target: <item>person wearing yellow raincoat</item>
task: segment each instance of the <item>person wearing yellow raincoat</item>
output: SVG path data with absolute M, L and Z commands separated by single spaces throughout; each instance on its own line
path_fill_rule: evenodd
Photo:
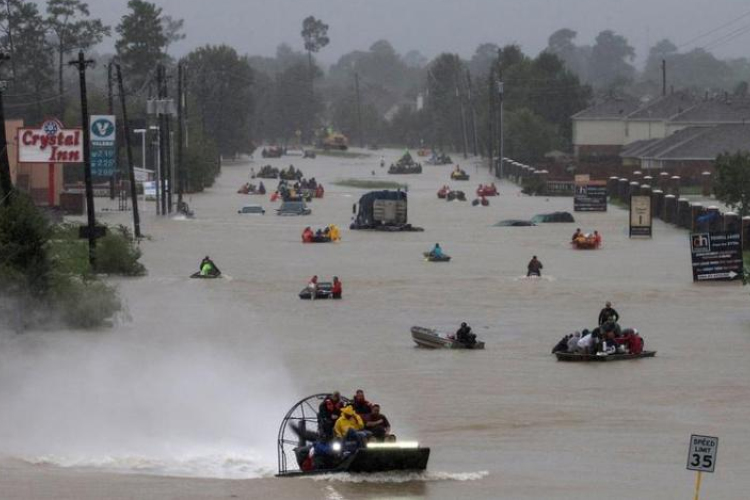
M 338 438 L 345 438 L 350 431 L 358 432 L 364 429 L 364 423 L 362 419 L 355 411 L 352 406 L 346 406 L 341 410 L 341 414 L 334 426 L 334 436 Z
M 340 241 L 340 231 L 339 229 L 336 225 L 332 224 L 328 226 L 329 230 L 329 236 L 332 242 Z

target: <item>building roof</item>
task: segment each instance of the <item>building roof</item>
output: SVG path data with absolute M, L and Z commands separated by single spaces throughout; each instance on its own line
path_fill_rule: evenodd
M 628 116 L 628 120 L 667 120 L 692 108 L 697 104 L 698 99 L 690 93 L 684 91 L 680 91 L 660 97 L 637 109 Z
M 746 98 L 738 98 L 734 96 L 728 99 L 714 99 L 701 101 L 691 108 L 684 111 L 673 118 L 670 122 L 679 124 L 694 123 L 709 123 L 713 124 L 728 123 L 741 123 L 750 122 L 750 100 Z
M 640 99 L 630 96 L 622 96 L 620 97 L 610 97 L 588 108 L 573 115 L 571 119 L 619 119 L 624 118 L 638 109 L 641 105 Z
M 730 125 L 720 125 L 708 128 L 702 127 L 690 127 L 684 130 L 697 129 L 703 129 L 690 139 L 657 153 L 656 158 L 664 160 L 713 160 L 721 153 L 734 153 L 738 151 L 750 151 L 750 124 L 732 124 Z
M 647 149 L 648 147 L 661 140 L 657 138 L 655 139 L 647 139 L 635 141 L 626 145 L 621 151 L 620 156 L 624 158 L 639 158 L 639 153 Z

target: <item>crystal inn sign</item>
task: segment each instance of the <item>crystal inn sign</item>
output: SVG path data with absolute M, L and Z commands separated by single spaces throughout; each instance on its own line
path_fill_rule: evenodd
M 83 163 L 83 135 L 81 129 L 65 129 L 60 121 L 53 119 L 44 122 L 40 128 L 18 128 L 18 163 L 46 163 L 50 164 L 61 163 Z

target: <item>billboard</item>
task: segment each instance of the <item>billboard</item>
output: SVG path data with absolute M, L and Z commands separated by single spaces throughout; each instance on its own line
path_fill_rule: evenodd
M 690 236 L 691 255 L 694 281 L 719 281 L 741 279 L 743 271 L 742 240 L 740 232 L 717 232 L 713 233 L 695 233 Z
M 90 140 L 90 148 L 91 172 L 93 176 L 105 177 L 109 177 L 115 174 L 117 167 L 116 134 L 115 119 L 115 115 L 91 115 L 89 124 Z
M 630 205 L 630 228 L 629 233 L 630 237 L 637 236 L 652 237 L 652 200 L 651 196 L 646 196 L 632 195 Z
M 576 183 L 574 198 L 574 211 L 598 211 L 607 212 L 607 190 L 606 181 L 592 181 L 588 180 L 580 183 Z
M 49 119 L 43 123 L 40 128 L 19 128 L 17 132 L 18 156 L 18 163 L 83 163 L 83 133 L 81 129 L 65 129 L 60 121 L 56 119 Z

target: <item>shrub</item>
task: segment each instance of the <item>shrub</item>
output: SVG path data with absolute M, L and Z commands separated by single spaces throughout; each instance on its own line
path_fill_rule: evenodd
M 125 226 L 121 225 L 113 229 L 111 228 L 107 235 L 97 240 L 96 255 L 96 265 L 97 271 L 102 273 L 123 275 L 130 276 L 140 276 L 146 274 L 146 269 L 138 260 L 142 254 L 130 232 Z
M 117 313 L 122 309 L 122 304 L 114 287 L 109 286 L 101 281 L 62 276 L 58 276 L 53 281 L 50 297 L 51 313 L 59 317 L 69 326 L 76 328 L 93 328 L 105 324 Z

